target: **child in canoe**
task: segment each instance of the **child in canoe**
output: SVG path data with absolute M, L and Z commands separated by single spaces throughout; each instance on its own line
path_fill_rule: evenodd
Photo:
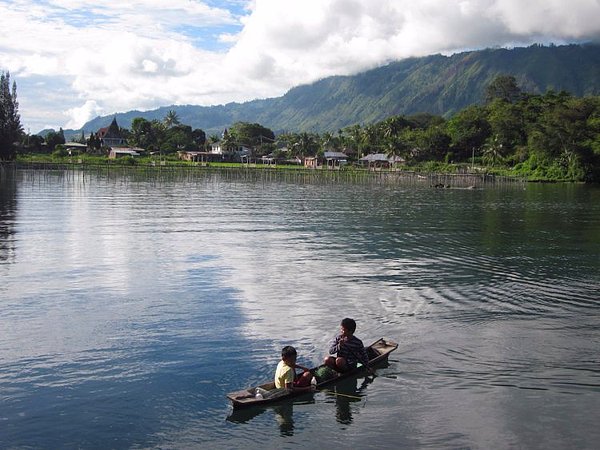
M 274 380 L 276 388 L 295 389 L 303 389 L 310 390 L 312 375 L 308 368 L 296 364 L 297 352 L 295 348 L 291 346 L 285 346 L 282 350 L 281 358 L 282 358 L 277 367 Z M 296 367 L 303 370 L 302 375 L 297 375 L 295 371 Z
M 360 361 L 369 372 L 373 372 L 369 367 L 369 359 L 362 341 L 353 335 L 356 329 L 356 322 L 350 318 L 345 318 L 341 321 L 340 328 L 340 333 L 336 335 L 330 345 L 329 351 L 330 355 L 336 354 L 336 356 L 329 356 L 324 359 L 324 364 L 338 372 L 344 372 L 355 369 Z

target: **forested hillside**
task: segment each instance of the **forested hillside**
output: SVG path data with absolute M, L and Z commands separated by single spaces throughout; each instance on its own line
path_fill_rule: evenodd
M 119 125 L 129 129 L 134 118 L 142 117 L 148 120 L 161 119 L 172 109 L 176 112 L 182 123 L 205 130 L 208 134 L 216 133 L 238 121 L 257 122 L 275 131 L 298 131 L 334 132 L 349 125 L 374 123 L 394 115 L 428 112 L 448 118 L 468 105 L 483 103 L 484 90 L 498 74 L 513 75 L 523 91 L 535 94 L 543 93 L 549 90 L 566 91 L 577 97 L 600 94 L 600 45 L 539 46 L 535 45 L 526 48 L 494 49 L 461 53 L 447 57 L 440 55 L 407 59 L 352 76 L 330 77 L 309 85 L 295 87 L 281 97 L 270 99 L 208 107 L 194 106 L 169 106 L 146 112 L 134 111 L 116 114 Z M 86 132 L 95 131 L 109 124 L 114 115 L 93 119 L 83 127 Z

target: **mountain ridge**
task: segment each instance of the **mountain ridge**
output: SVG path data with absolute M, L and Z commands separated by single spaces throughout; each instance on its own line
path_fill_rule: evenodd
M 524 92 L 539 94 L 551 90 L 559 91 L 564 90 L 576 96 L 600 95 L 600 44 L 573 44 L 558 46 L 543 46 L 535 44 L 528 47 L 503 48 L 468 51 L 447 56 L 439 54 L 405 59 L 353 75 L 327 77 L 309 84 L 293 87 L 283 96 L 215 106 L 171 105 L 148 111 L 132 111 L 96 117 L 78 130 L 65 130 L 65 134 L 88 133 L 108 125 L 115 116 L 121 127 L 129 128 L 134 117 L 162 120 L 171 109 L 177 113 L 181 123 L 205 130 L 207 135 L 217 133 L 239 121 L 258 123 L 276 132 L 289 131 L 334 132 L 349 125 L 373 123 L 394 115 L 407 115 L 425 112 L 448 117 L 467 106 L 483 102 L 487 85 L 498 75 L 513 75 Z

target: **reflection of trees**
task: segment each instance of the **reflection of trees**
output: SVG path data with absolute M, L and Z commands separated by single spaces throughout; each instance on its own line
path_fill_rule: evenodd
M 14 241 L 11 237 L 14 233 L 13 225 L 15 221 L 17 203 L 16 198 L 16 172 L 11 166 L 7 167 L 0 165 L 0 261 L 6 261 L 13 258 L 15 250 Z

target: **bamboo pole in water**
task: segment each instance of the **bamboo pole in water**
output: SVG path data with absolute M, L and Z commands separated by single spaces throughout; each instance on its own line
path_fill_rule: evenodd
M 411 171 L 387 170 L 374 171 L 365 169 L 351 170 L 330 170 L 295 168 L 251 167 L 247 166 L 233 167 L 218 167 L 202 165 L 149 165 L 124 166 L 108 163 L 104 164 L 74 163 L 45 163 L 24 163 L 14 164 L 13 168 L 40 170 L 44 173 L 59 171 L 67 171 L 72 176 L 77 169 L 88 172 L 93 171 L 104 173 L 108 176 L 136 173 L 141 175 L 174 178 L 186 177 L 209 173 L 219 173 L 228 178 L 241 178 L 269 180 L 287 180 L 299 182 L 313 182 L 336 183 L 340 181 L 367 182 L 374 182 L 382 184 L 398 184 L 430 187 L 435 188 L 478 188 L 488 185 L 506 185 L 525 182 L 524 179 L 475 173 L 455 174 L 431 173 L 418 173 Z

